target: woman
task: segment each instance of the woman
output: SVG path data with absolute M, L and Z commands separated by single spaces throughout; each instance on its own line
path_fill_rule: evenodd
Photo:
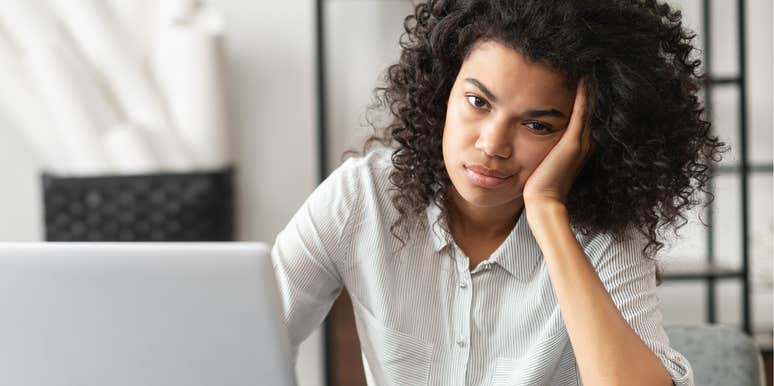
M 686 218 L 680 213 L 698 203 L 695 193 L 705 190 L 710 163 L 718 161 L 722 143 L 712 136 L 696 94 L 700 86 L 699 61 L 692 58 L 692 35 L 682 27 L 680 13 L 652 0 L 546 0 L 428 1 L 406 18 L 400 61 L 387 70 L 385 86 L 377 89 L 378 100 L 393 114 L 393 122 L 367 140 L 363 156 L 348 159 L 314 191 L 274 242 L 273 259 L 283 299 L 286 325 L 294 348 L 319 326 L 342 288 L 347 288 L 352 300 L 369 385 L 694 385 L 690 363 L 668 344 L 656 291 L 656 252 L 664 245 L 658 241 L 660 230 Z

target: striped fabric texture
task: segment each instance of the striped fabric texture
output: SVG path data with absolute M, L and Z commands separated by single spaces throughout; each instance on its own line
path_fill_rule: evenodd
M 378 148 L 361 157 L 348 159 L 316 188 L 277 237 L 272 248 L 272 258 L 284 309 L 284 319 L 296 359 L 298 345 L 320 326 L 341 290 L 346 287 L 352 300 L 368 385 L 510 385 L 582 385 L 573 350 L 542 254 L 527 224 L 525 210 L 504 243 L 487 259 L 470 271 L 469 260 L 443 228 L 439 208 L 433 204 L 426 209 L 427 227 L 416 227 L 404 248 L 388 229 L 398 215 L 390 200 L 391 149 Z M 589 235 L 575 234 L 622 315 L 642 339 L 664 363 L 677 386 L 694 386 L 692 368 L 684 356 L 670 347 L 656 293 L 655 262 L 639 253 L 646 240 L 635 235 L 619 243 L 604 234 Z

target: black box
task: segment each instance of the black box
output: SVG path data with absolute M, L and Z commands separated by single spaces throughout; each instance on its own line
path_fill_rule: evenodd
M 234 213 L 233 166 L 220 170 L 177 173 L 168 173 L 83 177 L 64 177 L 42 173 L 46 241 L 234 241 Z

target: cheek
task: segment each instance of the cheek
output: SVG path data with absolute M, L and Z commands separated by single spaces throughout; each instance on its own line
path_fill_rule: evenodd
M 461 113 L 450 107 L 447 113 L 442 139 L 442 145 L 444 149 L 444 153 L 455 154 L 459 153 L 453 149 L 461 150 L 474 144 L 476 140 L 476 136 L 475 123 L 468 120 Z
M 523 170 L 530 173 L 536 169 L 551 150 L 557 141 L 536 141 L 525 136 L 517 139 L 516 150 L 516 157 Z

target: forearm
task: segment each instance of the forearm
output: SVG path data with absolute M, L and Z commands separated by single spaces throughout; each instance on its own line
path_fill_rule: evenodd
M 528 221 L 543 254 L 584 384 L 595 385 L 672 385 L 671 377 L 660 360 L 639 337 L 620 313 L 574 235 L 570 226 L 566 208 L 563 204 L 550 202 L 526 206 Z

